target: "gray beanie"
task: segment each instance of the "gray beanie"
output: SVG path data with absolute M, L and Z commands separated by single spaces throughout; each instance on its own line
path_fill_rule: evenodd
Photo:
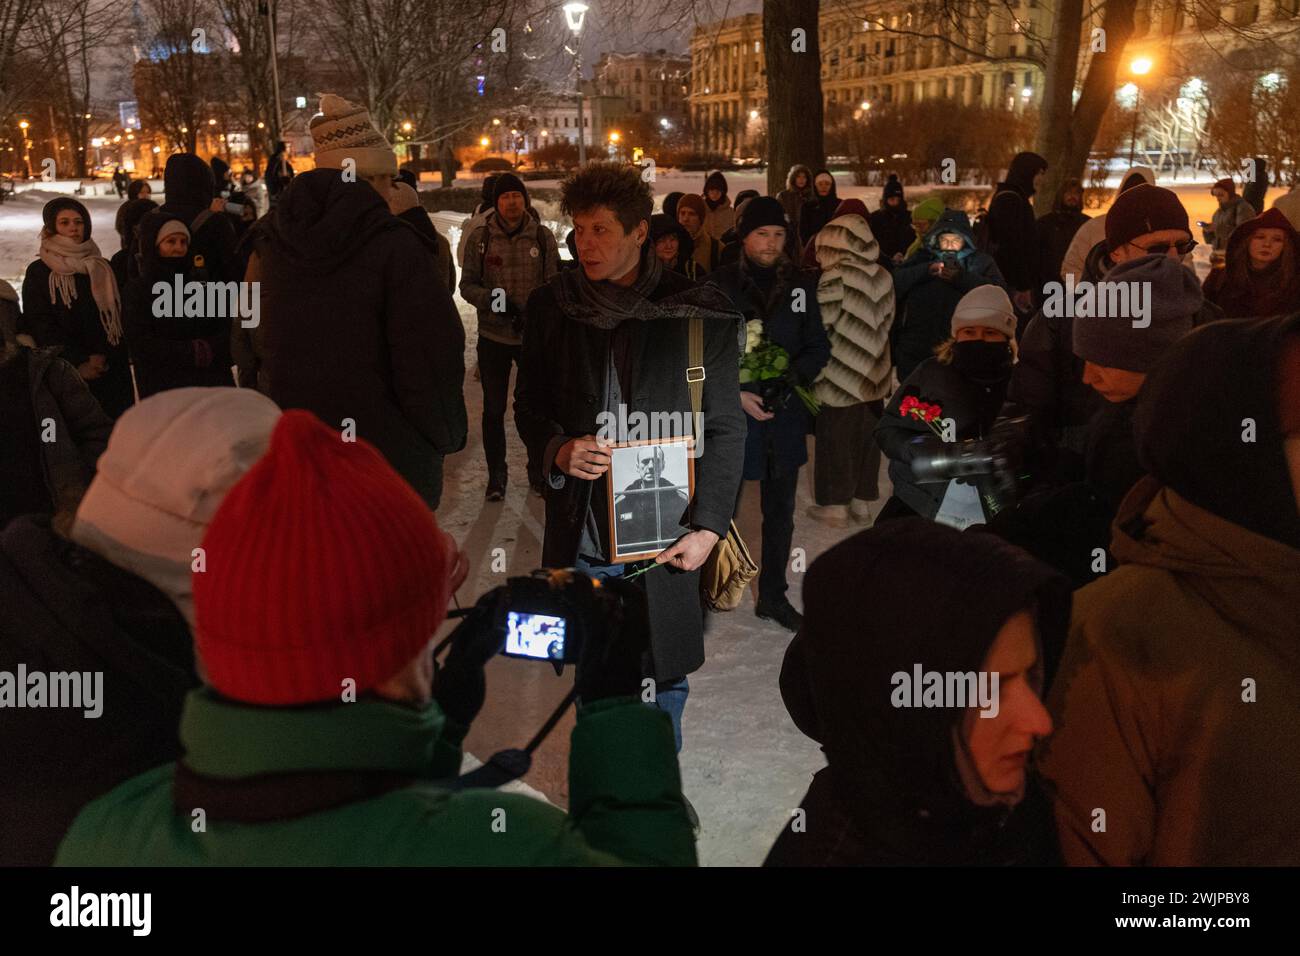
M 979 326 L 992 328 L 1002 332 L 1010 339 L 1014 337 L 1016 328 L 1016 316 L 1011 302 L 1005 290 L 1000 285 L 986 284 L 968 291 L 957 303 L 952 316 L 950 328 L 954 337 L 960 328 Z
M 1073 322 L 1073 349 L 1076 356 L 1097 365 L 1142 373 L 1148 373 L 1169 347 L 1192 329 L 1194 318 L 1204 303 L 1203 291 L 1194 274 L 1177 260 L 1165 255 L 1148 255 L 1116 265 L 1098 285 L 1099 291 L 1109 283 L 1130 283 L 1129 303 L 1144 303 L 1149 315 L 1140 317 L 1130 308 L 1130 316 L 1076 317 Z

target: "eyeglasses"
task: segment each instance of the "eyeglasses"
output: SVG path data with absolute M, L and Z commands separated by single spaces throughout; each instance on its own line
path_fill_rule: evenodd
M 1187 256 L 1198 244 L 1196 240 L 1190 239 L 1181 242 L 1173 243 L 1156 243 L 1145 247 L 1132 244 L 1146 255 L 1167 255 L 1171 248 L 1177 251 L 1179 256 Z

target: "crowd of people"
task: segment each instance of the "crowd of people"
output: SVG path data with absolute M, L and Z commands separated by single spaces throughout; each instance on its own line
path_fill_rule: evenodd
M 103 716 L 88 723 L 76 709 L 5 709 L 0 727 L 8 770 L 0 787 L 0 861 L 33 864 L 695 864 L 698 821 L 677 768 L 691 677 L 704 663 L 711 591 L 743 566 L 734 523 L 746 481 L 757 481 L 762 519 L 754 613 L 793 633 L 775 693 L 827 759 L 766 864 L 1272 864 L 1300 862 L 1300 822 L 1292 792 L 1300 757 L 1284 730 L 1300 724 L 1295 626 L 1300 617 L 1300 237 L 1289 200 L 1257 215 L 1227 180 L 1215 184 L 1214 265 L 1203 284 L 1192 269 L 1193 229 L 1181 201 L 1142 166 L 1128 172 L 1106 216 L 1087 217 L 1078 179 L 1039 210 L 1043 157 L 1018 153 L 977 221 L 934 194 L 910 206 L 899 178 L 886 178 L 877 210 L 839 194 L 833 173 L 796 164 L 776 196 L 731 192 L 721 171 L 661 207 L 636 166 L 591 162 L 560 185 L 570 264 L 515 173 L 491 176 L 453 254 L 366 109 L 327 93 L 311 123 L 315 168 L 295 174 L 281 147 L 268 165 L 269 211 L 259 217 L 223 163 L 180 153 L 167 159 L 161 205 L 138 189 L 117 214 L 122 253 L 103 258 L 83 203 L 51 199 L 21 297 L 0 285 L 5 450 L 0 462 L 0 670 L 104 673 Z M 529 493 L 545 499 L 542 561 L 573 594 L 584 643 L 576 668 L 567 811 L 460 777 L 463 740 L 487 697 L 484 667 L 506 640 L 493 603 L 470 594 L 439 663 L 434 639 L 474 561 L 438 526 L 444 459 L 467 446 L 465 331 L 453 295 L 474 307 L 488 504 L 507 496 L 508 411 L 526 452 Z M 664 453 L 636 454 L 638 471 L 677 537 L 653 558 L 623 561 L 617 540 L 614 449 L 645 440 L 627 424 L 641 414 L 666 423 L 653 442 L 691 441 L 690 495 L 663 479 Z M 996 706 L 899 700 L 890 685 L 919 665 L 942 674 L 995 675 Z M 847 535 L 810 565 L 796 609 L 786 575 L 811 435 L 814 502 L 805 516 Z M 256 321 L 211 306 L 160 311 L 157 287 L 258 283 Z M 1053 283 L 1127 289 L 1120 314 L 1052 307 Z M 882 458 L 893 493 L 880 504 Z

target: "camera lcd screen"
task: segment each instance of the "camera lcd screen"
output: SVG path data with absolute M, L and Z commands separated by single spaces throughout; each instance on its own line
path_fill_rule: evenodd
M 507 611 L 507 632 L 504 654 L 541 660 L 563 661 L 565 646 L 566 618 L 557 616 L 514 611 Z

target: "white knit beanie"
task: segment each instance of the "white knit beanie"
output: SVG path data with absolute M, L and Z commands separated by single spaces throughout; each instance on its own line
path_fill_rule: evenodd
M 954 336 L 960 328 L 983 326 L 995 329 L 1006 334 L 1009 339 L 1014 338 L 1016 327 L 1016 318 L 1012 304 L 1005 290 L 1000 285 L 986 284 L 975 288 L 965 294 L 956 305 L 951 322 L 951 331 Z
M 310 131 L 313 139 L 316 167 L 321 168 L 344 169 L 344 160 L 353 159 L 357 175 L 361 177 L 375 175 L 396 175 L 398 171 L 397 157 L 389 143 L 373 124 L 367 109 L 334 94 L 321 94 L 320 113 L 310 120 Z
M 96 474 L 78 508 L 69 537 L 114 565 L 141 577 L 168 595 L 194 628 L 191 576 L 195 555 L 208 525 L 229 490 L 265 452 L 281 412 L 274 402 L 252 389 L 219 388 L 168 389 L 131 407 L 118 419 L 97 465 Z
M 155 238 L 155 246 L 160 246 L 164 239 L 173 234 L 182 234 L 189 238 L 190 234 L 188 229 L 183 222 L 178 219 L 169 219 L 160 227 Z

